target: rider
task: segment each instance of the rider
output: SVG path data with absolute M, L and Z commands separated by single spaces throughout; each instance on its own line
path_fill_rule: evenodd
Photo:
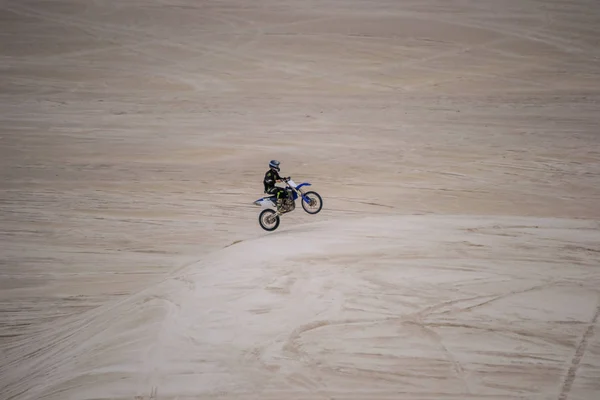
M 285 189 L 275 186 L 275 183 L 284 181 L 290 178 L 283 178 L 279 175 L 280 167 L 280 162 L 276 160 L 271 160 L 269 163 L 269 170 L 266 172 L 263 183 L 264 183 L 264 189 L 265 193 L 271 194 L 275 194 L 278 201 L 278 208 L 281 208 L 282 200 L 287 197 L 287 192 Z

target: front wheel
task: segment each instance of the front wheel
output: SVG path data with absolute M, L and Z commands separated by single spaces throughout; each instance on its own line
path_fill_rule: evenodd
M 309 191 L 304 194 L 302 200 L 302 206 L 305 211 L 310 214 L 316 214 L 320 212 L 322 208 L 323 204 L 321 196 L 317 193 L 313 191 Z
M 267 231 L 274 231 L 278 227 L 280 223 L 280 219 L 274 210 L 270 209 L 265 209 L 260 213 L 259 218 L 259 223 L 262 228 Z

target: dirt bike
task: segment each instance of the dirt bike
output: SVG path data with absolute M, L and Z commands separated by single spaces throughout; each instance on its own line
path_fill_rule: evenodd
M 268 208 L 260 212 L 259 217 L 259 223 L 262 228 L 267 231 L 273 231 L 278 228 L 280 221 L 280 216 L 295 210 L 295 201 L 301 197 L 302 208 L 309 214 L 316 214 L 321 211 L 323 204 L 321 196 L 317 193 L 313 191 L 304 191 L 304 188 L 312 185 L 309 183 L 302 183 L 298 185 L 289 178 L 283 180 L 286 184 L 286 188 L 282 188 L 287 194 L 284 199 L 281 199 L 278 206 L 278 200 L 276 195 L 272 195 L 260 198 L 252 203 L 261 207 L 274 207 L 277 209 Z

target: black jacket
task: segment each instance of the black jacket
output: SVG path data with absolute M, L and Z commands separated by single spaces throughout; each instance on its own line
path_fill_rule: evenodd
M 273 170 L 270 169 L 270 170 L 266 172 L 263 183 L 264 183 L 264 188 L 265 192 L 266 192 L 276 186 L 275 185 L 276 181 L 282 179 L 277 171 Z

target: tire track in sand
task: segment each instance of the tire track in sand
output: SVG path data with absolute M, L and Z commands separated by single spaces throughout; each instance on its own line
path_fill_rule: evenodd
M 571 361 L 571 365 L 567 373 L 559 395 L 558 400 L 567 400 L 573 384 L 575 380 L 580 363 L 585 354 L 589 340 L 594 332 L 595 326 L 600 316 L 600 299 L 599 301 L 594 316 L 583 334 L 577 346 L 573 357 Z

